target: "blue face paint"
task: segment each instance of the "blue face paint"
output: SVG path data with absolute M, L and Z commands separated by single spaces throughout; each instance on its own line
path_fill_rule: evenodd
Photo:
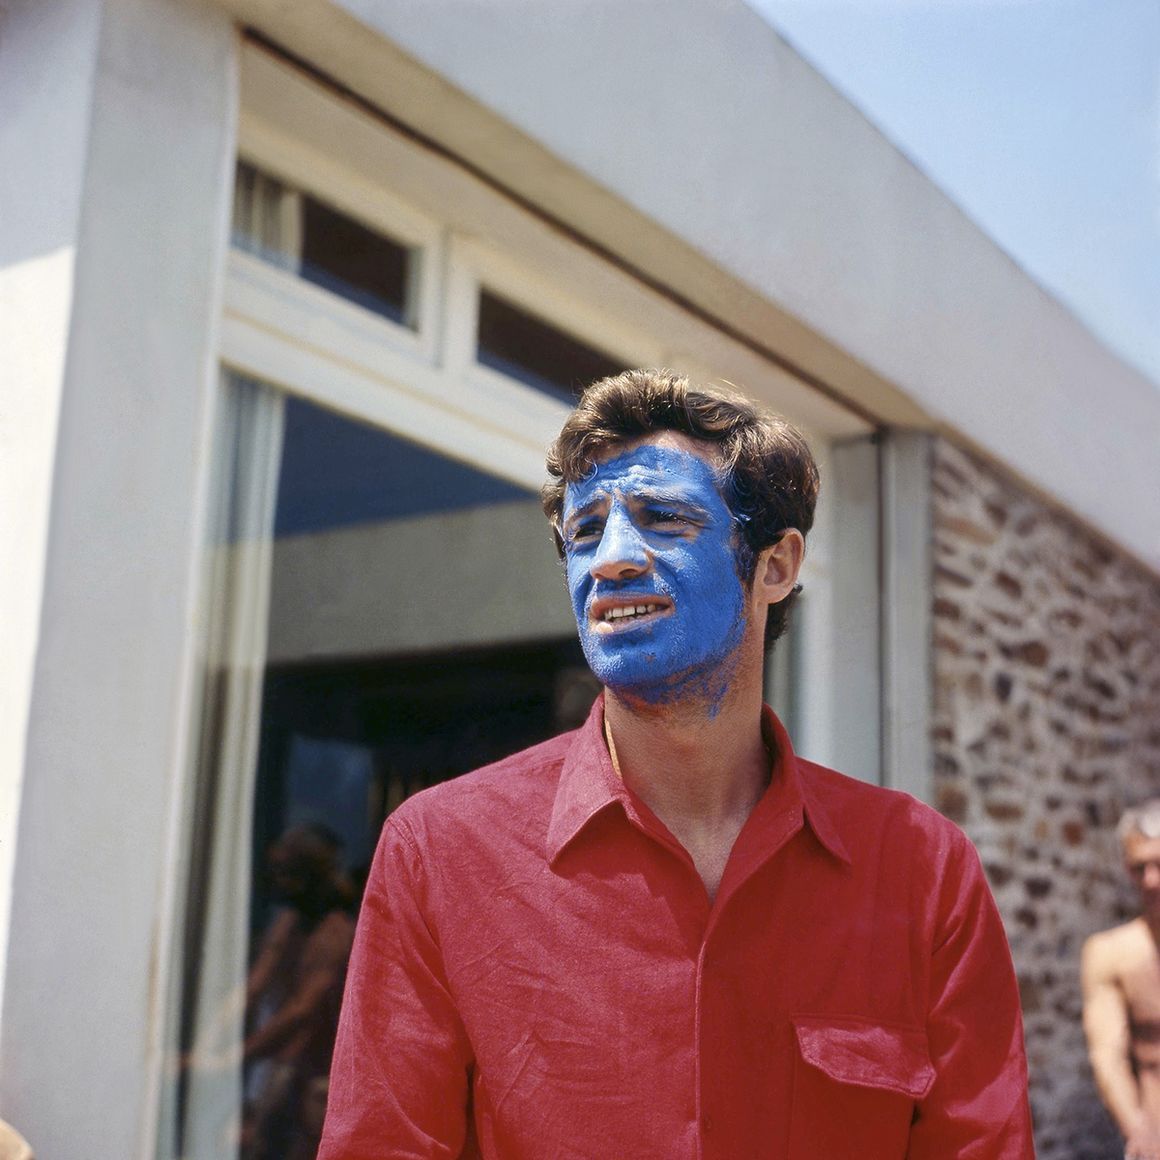
M 735 670 L 735 655 L 746 628 L 746 591 L 737 571 L 733 518 L 720 493 L 715 469 L 706 458 L 681 448 L 649 442 L 598 465 L 589 479 L 566 487 L 561 526 L 569 591 L 585 655 L 595 675 L 606 687 L 657 703 L 691 695 L 705 699 L 714 713 Z

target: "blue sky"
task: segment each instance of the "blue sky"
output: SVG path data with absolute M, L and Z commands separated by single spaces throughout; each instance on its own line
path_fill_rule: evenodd
M 1110 347 L 1160 385 L 1160 0 L 747 0 L 1037 280 L 1071 308 Z

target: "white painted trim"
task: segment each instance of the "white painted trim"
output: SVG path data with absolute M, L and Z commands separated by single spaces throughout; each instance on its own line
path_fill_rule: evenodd
M 829 766 L 835 766 L 839 760 L 834 728 L 836 699 L 834 689 L 839 641 L 832 612 L 836 513 L 833 497 L 832 447 L 824 442 L 812 444 L 822 481 L 822 497 L 807 542 L 805 559 L 799 577 L 803 589 L 793 613 L 798 623 L 798 650 L 794 665 L 800 692 L 796 706 L 796 731 L 792 738 L 796 752 L 802 756 Z
M 930 803 L 932 795 L 932 750 L 931 735 L 932 659 L 931 436 L 921 432 L 891 431 L 884 438 L 882 446 L 883 537 L 883 770 L 885 783 Z
M 423 365 L 402 362 L 387 353 L 376 370 L 351 360 L 336 361 L 330 349 L 294 342 L 250 320 L 231 314 L 224 319 L 221 350 L 224 363 L 354 418 L 383 427 L 431 448 L 534 490 L 542 483 L 544 450 L 553 431 L 529 431 L 516 403 L 498 415 L 493 407 L 485 413 L 463 406 L 448 405 L 446 377 Z
M 833 664 L 830 676 L 833 764 L 843 772 L 877 784 L 882 781 L 881 742 L 882 714 L 881 662 L 880 526 L 879 457 L 877 439 L 864 438 L 832 445 L 828 487 L 832 500 L 831 583 L 828 595 Z
M 349 344 L 346 355 L 356 362 L 372 359 L 383 349 L 432 364 L 435 354 L 415 331 L 300 278 L 296 274 L 235 248 L 230 254 L 226 309 L 237 316 L 252 318 L 259 324 L 307 343 L 339 349 L 339 343 Z
M 358 171 L 335 160 L 333 154 L 312 148 L 284 128 L 275 126 L 243 110 L 239 120 L 238 155 L 273 176 L 329 203 L 405 244 L 419 246 L 437 244 L 440 229 L 435 221 Z

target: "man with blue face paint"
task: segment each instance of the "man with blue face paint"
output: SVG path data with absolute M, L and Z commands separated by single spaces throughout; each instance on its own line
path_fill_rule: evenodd
M 576 1157 L 1007 1160 L 1033 1156 L 1017 989 L 1003 930 L 972 846 L 952 824 L 907 796 L 854 781 L 797 757 L 781 724 L 761 700 L 765 652 L 787 624 L 819 487 L 815 463 L 799 433 L 738 396 L 691 385 L 669 372 L 632 371 L 590 386 L 549 454 L 545 500 L 586 658 L 605 690 L 582 728 L 410 799 L 389 817 L 372 869 L 350 969 L 320 1160 L 377 1156 L 535 1158 Z
M 722 497 L 718 470 L 686 440 L 672 433 L 632 446 L 596 468 L 588 479 L 567 485 L 563 525 L 568 584 L 584 650 L 591 669 L 606 688 L 656 704 L 702 703 L 713 718 L 737 675 L 738 651 L 749 623 L 743 578 L 736 558 L 734 517 Z

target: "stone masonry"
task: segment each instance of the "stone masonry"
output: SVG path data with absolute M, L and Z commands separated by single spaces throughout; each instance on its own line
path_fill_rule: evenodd
M 976 458 L 940 438 L 933 449 L 934 619 L 934 793 L 937 806 L 966 830 L 980 852 L 1009 934 L 1022 992 L 1039 1160 L 1111 1160 L 1122 1156 L 1122 1145 L 1094 1090 L 1081 1024 L 1079 953 L 1085 936 L 1134 915 L 1133 897 L 1122 871 L 1114 826 L 1123 807 L 1160 792 L 1160 578 Z

